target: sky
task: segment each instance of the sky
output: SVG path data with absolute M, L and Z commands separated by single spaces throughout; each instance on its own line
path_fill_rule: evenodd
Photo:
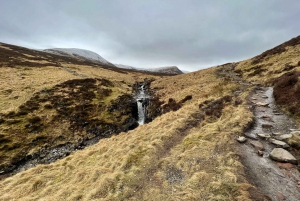
M 193 71 L 230 62 L 236 62 L 253 57 L 296 36 L 300 35 L 300 4 L 298 0 L 172 0 L 42 0 L 0 0 L 0 42 L 22 46 L 35 49 L 60 48 L 79 48 L 94 51 L 110 62 L 144 68 L 148 68 L 168 66 L 178 66 L 181 70 Z

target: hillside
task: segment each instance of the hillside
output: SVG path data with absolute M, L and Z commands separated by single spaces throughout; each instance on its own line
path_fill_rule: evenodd
M 263 118 L 256 113 L 256 109 L 265 110 L 256 99 L 263 99 L 256 94 L 265 93 L 265 86 L 274 86 L 275 101 L 300 125 L 299 113 L 296 105 L 300 103 L 298 95 L 299 83 L 299 37 L 249 60 L 221 65 L 217 67 L 174 76 L 169 76 L 107 66 L 51 54 L 44 53 L 6 44 L 0 44 L 0 68 L 2 72 L 0 78 L 1 89 L 0 94 L 1 171 L 2 177 L 0 181 L 0 200 L 278 200 L 283 197 L 289 200 L 297 200 L 299 194 L 295 190 L 299 177 L 297 161 L 300 157 L 300 137 L 295 133 L 286 141 L 290 146 L 289 150 L 297 159 L 294 164 L 274 162 L 268 157 L 262 157 L 257 154 L 260 150 L 252 147 L 250 137 L 245 144 L 238 143 L 236 139 L 248 132 L 255 132 L 255 120 Z M 147 87 L 151 96 L 148 108 L 151 118 L 147 124 L 137 126 L 134 94 L 140 85 Z M 285 178 L 295 184 L 291 191 L 275 192 L 262 185 L 262 180 L 256 180 L 256 173 L 263 178 L 265 172 L 253 172 L 259 163 L 248 161 L 244 158 L 250 158 L 254 161 L 266 161 L 266 168 L 276 171 L 273 176 L 264 177 L 270 188 L 277 186 L 285 190 L 285 183 L 268 182 L 268 178 Z M 24 168 L 29 170 L 24 171 L 16 168 L 21 162 L 35 158 L 39 160 Z M 45 162 L 43 156 L 54 152 L 65 153 L 57 158 L 52 154 Z M 263 153 L 267 154 L 276 146 L 267 144 L 267 140 L 261 142 L 268 148 Z M 57 148 L 68 146 L 68 152 L 63 152 Z M 89 146 L 88 142 L 94 138 L 96 142 Z M 295 98 L 282 98 L 286 96 Z
M 83 59 L 90 60 L 94 62 L 96 62 L 100 64 L 112 65 L 113 67 L 113 64 L 112 64 L 106 60 L 96 53 L 91 51 L 82 49 L 74 48 L 55 48 L 51 49 L 47 49 L 43 50 L 45 52 L 60 55 L 70 57 L 74 57 L 79 59 Z

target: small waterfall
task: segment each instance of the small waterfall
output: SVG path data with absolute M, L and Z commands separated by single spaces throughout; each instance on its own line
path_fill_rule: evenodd
M 145 123 L 146 117 L 146 108 L 149 97 L 149 96 L 145 94 L 145 87 L 146 86 L 142 85 L 141 86 L 139 89 L 138 93 L 136 97 L 138 112 L 138 121 L 139 125 L 141 125 Z

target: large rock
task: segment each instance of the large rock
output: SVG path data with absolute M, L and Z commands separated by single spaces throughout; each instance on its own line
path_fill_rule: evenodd
M 264 145 L 259 141 L 251 141 L 250 143 L 254 148 L 258 150 L 263 151 L 265 150 Z
M 282 141 L 274 139 L 270 139 L 270 142 L 275 145 L 279 147 L 286 148 L 290 147 L 289 146 L 288 144 Z
M 286 162 L 294 164 L 297 164 L 297 161 L 295 157 L 287 151 L 285 149 L 279 148 L 274 148 L 270 154 L 270 158 L 276 161 L 282 162 Z

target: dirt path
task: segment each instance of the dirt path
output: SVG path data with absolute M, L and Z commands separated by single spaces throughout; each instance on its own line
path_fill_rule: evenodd
M 256 87 L 249 97 L 249 108 L 253 108 L 254 118 L 254 125 L 244 134 L 247 138 L 247 142 L 243 144 L 238 144 L 239 155 L 245 168 L 247 179 L 271 200 L 277 201 L 281 200 L 296 201 L 300 201 L 300 174 L 298 170 L 299 166 L 288 163 L 282 163 L 274 161 L 269 157 L 270 153 L 276 146 L 270 142 L 270 138 L 278 138 L 282 134 L 289 134 L 292 129 L 297 129 L 295 122 L 277 107 L 274 100 L 272 87 Z M 218 75 L 228 79 L 239 84 L 242 91 L 247 90 L 251 87 L 255 86 L 255 84 L 244 81 L 234 71 L 235 63 L 231 64 L 225 65 L 219 69 Z M 265 150 L 260 152 L 250 143 L 255 143 L 262 144 Z M 264 134 L 271 136 L 268 138 L 261 138 L 256 134 Z M 300 155 L 298 155 L 294 152 L 290 152 L 294 157 L 300 161 Z M 285 149 L 289 151 L 289 147 Z
M 279 200 L 300 201 L 300 185 L 299 187 L 300 175 L 296 166 L 289 163 L 282 163 L 276 162 L 270 159 L 269 154 L 276 146 L 270 143 L 270 140 L 259 137 L 256 135 L 261 133 L 268 134 L 273 138 L 278 137 L 273 134 L 286 134 L 291 132 L 291 129 L 297 129 L 295 122 L 276 107 L 273 96 L 273 88 L 269 87 L 257 87 L 250 97 L 250 99 L 253 103 L 255 119 L 255 123 L 253 127 L 244 134 L 249 138 L 248 142 L 240 145 L 240 150 L 242 161 L 246 169 L 246 172 L 253 184 L 259 188 L 262 192 L 273 200 Z M 257 149 L 250 144 L 255 141 L 259 141 L 263 144 L 265 151 L 261 152 L 262 156 L 259 155 Z M 268 103 L 268 106 L 260 106 L 260 103 Z M 292 153 L 298 160 L 300 157 Z

